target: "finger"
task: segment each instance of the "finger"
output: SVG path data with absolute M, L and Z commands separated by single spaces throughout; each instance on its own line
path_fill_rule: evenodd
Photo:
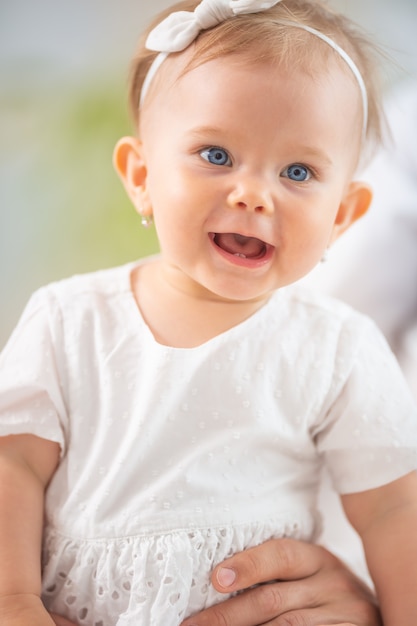
M 370 626 L 375 622 L 351 622 L 341 621 L 334 622 L 334 616 L 327 619 L 324 617 L 322 612 L 314 611 L 297 611 L 297 613 L 291 612 L 279 617 L 275 620 L 266 623 L 265 626 Z M 376 622 L 374 626 L 378 626 Z
M 212 583 L 219 592 L 228 592 L 245 589 L 255 584 L 278 579 L 283 580 L 296 580 L 311 576 L 321 569 L 326 563 L 330 567 L 338 560 L 326 550 L 320 546 L 290 539 L 273 539 L 253 548 L 248 549 L 235 555 L 217 566 L 214 570 L 212 576 Z
M 308 607 L 288 611 L 278 614 L 275 619 L 265 622 L 267 625 L 283 626 L 382 626 L 381 616 L 376 607 L 370 604 L 352 602 L 346 597 L 345 600 L 340 600 L 334 604 L 320 605 L 313 607 Z
M 302 625 L 315 626 L 323 623 L 324 616 L 328 616 L 328 625 L 335 619 L 336 615 L 332 614 L 332 607 L 323 606 L 318 610 L 320 603 L 317 599 L 319 590 L 314 580 L 287 583 L 283 582 L 265 584 L 248 590 L 212 607 L 185 621 L 183 626 L 255 626 L 259 624 L 281 624 L 279 617 L 285 615 L 285 624 L 291 624 L 290 618 L 296 620 L 304 619 L 306 621 L 293 622 Z M 337 617 L 343 609 L 338 605 Z
M 316 611 L 306 610 L 304 611 L 291 612 L 278 617 L 274 620 L 269 621 L 264 625 L 262 622 L 262 626 L 381 626 L 380 622 L 373 619 L 370 621 L 365 621 L 361 620 L 352 622 L 353 621 L 333 621 L 336 619 L 334 615 L 330 615 L 327 619 L 322 611 Z M 251 626 L 259 626 L 257 624 Z
M 269 589 L 273 585 L 264 585 L 255 589 L 248 590 L 243 593 L 231 598 L 211 607 L 184 621 L 181 626 L 256 626 L 269 623 L 269 620 L 274 618 L 279 614 L 275 604 L 277 600 Z
M 347 612 L 344 617 L 340 606 L 335 615 L 330 607 L 310 608 L 296 610 L 296 606 L 303 606 L 295 597 L 291 599 L 285 597 L 286 592 L 291 588 L 283 589 L 283 583 L 268 584 L 247 591 L 210 608 L 184 621 L 181 626 L 292 626 L 337 626 L 369 626 L 377 623 L 373 621 L 356 621 L 355 625 L 350 622 L 334 622 L 336 618 L 343 619 L 353 617 Z M 294 610 L 289 608 L 292 603 Z
M 77 626 L 75 623 L 70 621 L 64 617 L 60 616 L 56 614 L 51 614 L 51 617 L 57 626 Z

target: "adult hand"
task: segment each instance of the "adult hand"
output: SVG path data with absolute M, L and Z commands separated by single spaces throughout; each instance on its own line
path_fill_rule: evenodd
M 218 591 L 226 593 L 241 591 L 241 593 L 184 621 L 182 626 L 258 626 L 262 625 L 287 626 L 382 626 L 375 598 L 369 588 L 338 559 L 323 547 L 289 539 L 273 539 L 259 546 L 239 553 L 217 566 L 212 573 L 212 583 Z
M 77 626 L 76 624 L 61 616 L 55 614 L 51 614 L 51 616 L 56 626 Z

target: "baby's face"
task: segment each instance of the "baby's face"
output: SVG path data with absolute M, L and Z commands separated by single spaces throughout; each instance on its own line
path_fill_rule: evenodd
M 318 263 L 325 249 L 353 218 L 345 216 L 352 208 L 349 198 L 351 177 L 355 168 L 361 131 L 361 104 L 357 85 L 336 64 L 314 79 L 297 70 L 287 72 L 267 64 L 245 65 L 229 58 L 218 58 L 180 75 L 178 59 L 168 59 L 142 115 L 141 137 L 147 171 L 146 190 L 152 206 L 163 258 L 184 278 L 221 298 L 245 300 L 267 297 L 272 290 L 301 278 Z

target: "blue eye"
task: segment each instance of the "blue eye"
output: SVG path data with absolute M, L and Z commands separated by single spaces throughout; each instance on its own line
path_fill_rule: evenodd
M 228 154 L 224 149 L 217 147 L 212 147 L 203 150 L 199 153 L 203 158 L 212 164 L 222 166 L 227 165 L 231 165 L 231 160 Z
M 298 182 L 304 182 L 310 179 L 311 175 L 310 170 L 306 167 L 300 164 L 293 164 L 288 167 L 282 172 L 282 176 L 286 177 L 293 181 Z

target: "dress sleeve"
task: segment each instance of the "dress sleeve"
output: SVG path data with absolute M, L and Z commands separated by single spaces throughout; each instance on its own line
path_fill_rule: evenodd
M 361 318 L 361 332 L 348 328 L 341 334 L 335 365 L 335 375 L 324 412 L 325 418 L 313 434 L 319 451 L 323 455 L 336 489 L 340 493 L 353 493 L 375 488 L 395 480 L 417 468 L 417 407 L 397 362 L 382 334 L 371 320 Z
M 68 421 L 63 390 L 64 389 L 65 363 L 57 347 L 61 345 L 62 323 L 59 308 L 46 287 L 34 293 L 29 301 L 18 324 L 0 356 L 0 436 L 23 434 L 32 434 L 59 443 L 61 450 L 61 455 L 65 453 Z

